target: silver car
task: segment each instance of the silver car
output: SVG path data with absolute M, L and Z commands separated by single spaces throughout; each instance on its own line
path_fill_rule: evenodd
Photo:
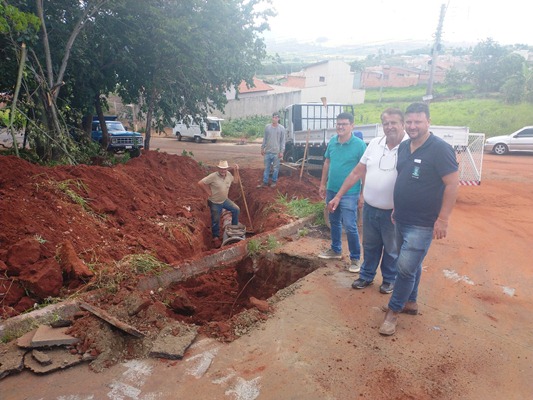
M 484 151 L 492 152 L 498 155 L 503 155 L 509 152 L 516 151 L 529 151 L 533 152 L 533 126 L 526 126 L 509 135 L 497 136 L 486 139 L 484 147 Z

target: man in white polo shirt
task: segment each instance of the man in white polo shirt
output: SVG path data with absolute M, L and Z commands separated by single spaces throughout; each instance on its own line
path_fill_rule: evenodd
M 353 289 L 363 289 L 372 284 L 381 260 L 381 270 L 383 279 L 380 289 L 381 293 L 387 294 L 392 293 L 397 272 L 396 263 L 398 252 L 394 226 L 391 219 L 391 215 L 393 208 L 393 193 L 397 175 L 396 166 L 399 143 L 409 138 L 404 129 L 404 116 L 400 109 L 388 108 L 380 114 L 385 136 L 374 138 L 369 144 L 365 152 L 357 165 L 347 177 L 338 193 L 327 205 L 331 212 L 337 207 L 343 194 L 361 178 L 364 184 L 361 198 L 364 200 L 363 215 L 363 239 L 364 261 L 361 267 L 359 278 L 354 281 L 352 285 Z

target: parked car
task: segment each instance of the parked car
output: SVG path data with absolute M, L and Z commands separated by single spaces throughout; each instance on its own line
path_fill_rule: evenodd
M 484 147 L 484 151 L 492 152 L 498 155 L 503 155 L 515 151 L 528 151 L 533 152 L 533 126 L 526 126 L 509 135 L 497 136 L 486 139 Z
M 188 138 L 193 140 L 197 143 L 200 143 L 204 140 L 208 140 L 214 143 L 222 137 L 221 126 L 220 122 L 224 120 L 217 117 L 209 116 L 199 124 L 195 122 L 191 116 L 186 116 L 183 121 L 178 121 L 173 129 L 173 132 L 179 142 L 184 138 Z
M 141 134 L 137 132 L 127 131 L 121 122 L 117 120 L 115 116 L 105 116 L 105 121 L 109 136 L 109 140 L 108 151 L 117 152 L 128 151 L 132 157 L 140 156 L 140 151 L 143 147 L 143 138 Z M 92 123 L 92 132 L 91 136 L 94 141 L 101 143 L 102 141 L 103 135 L 100 123 L 96 116 Z

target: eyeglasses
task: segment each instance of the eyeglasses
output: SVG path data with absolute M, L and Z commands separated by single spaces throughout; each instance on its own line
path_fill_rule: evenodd
M 397 160 L 397 150 L 393 153 L 389 152 L 387 154 L 385 153 L 386 149 L 386 144 L 383 149 L 383 153 L 379 161 L 379 169 L 383 171 L 390 171 L 395 169 L 396 168 Z
M 336 123 L 337 128 L 338 127 L 342 127 L 350 125 L 350 123 Z

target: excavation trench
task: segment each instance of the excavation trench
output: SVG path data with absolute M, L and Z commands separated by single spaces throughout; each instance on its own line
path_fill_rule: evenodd
M 233 265 L 223 268 L 215 268 L 206 273 L 173 283 L 159 293 L 160 300 L 169 306 L 169 315 L 174 319 L 200 326 L 200 331 L 209 336 L 231 341 L 247 330 L 245 324 L 252 324 L 267 317 L 274 303 L 292 290 L 291 286 L 300 279 L 318 268 L 321 264 L 316 261 L 292 256 L 285 254 L 266 253 L 255 257 L 246 257 Z M 248 310 L 246 317 L 240 314 Z

